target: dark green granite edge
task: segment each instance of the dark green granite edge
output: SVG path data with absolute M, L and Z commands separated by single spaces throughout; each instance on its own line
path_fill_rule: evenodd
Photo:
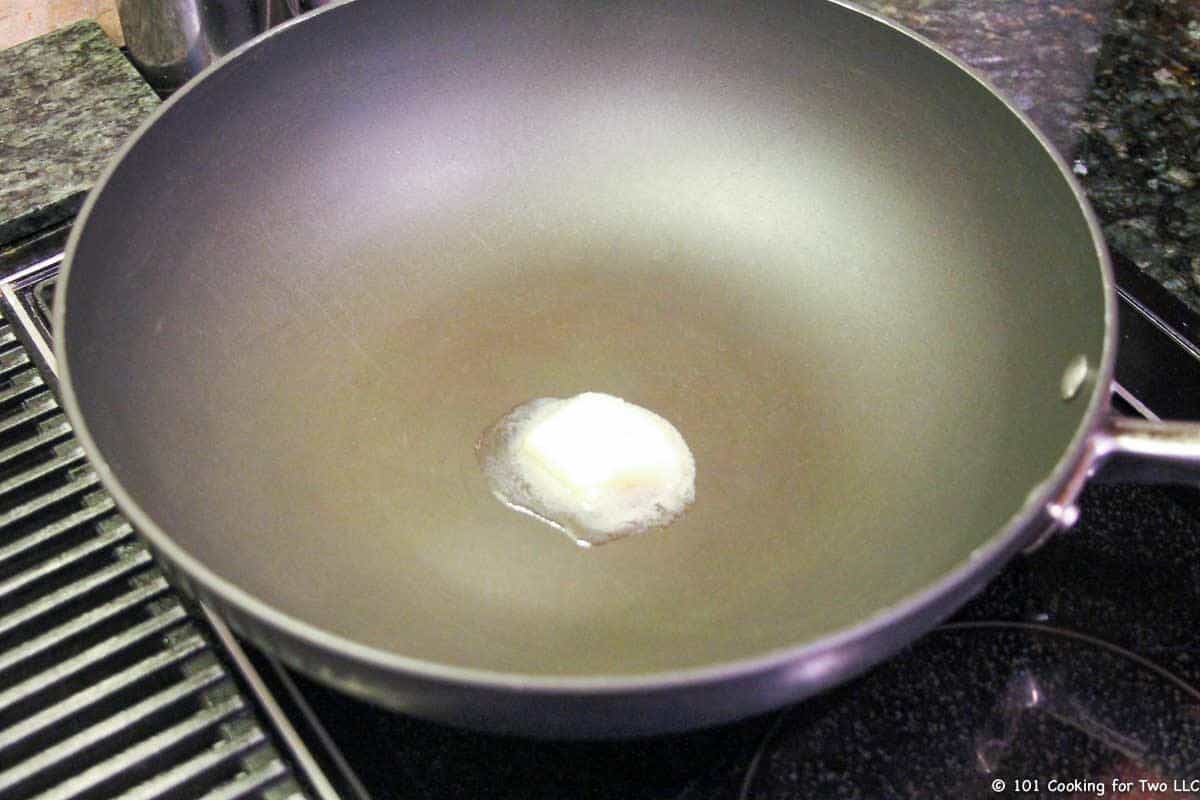
M 87 19 L 0 52 L 0 154 L 0 163 L 6 165 L 0 181 L 0 244 L 25 237 L 76 214 L 88 190 L 96 183 L 111 158 L 159 102 L 158 97 L 96 23 Z
M 72 218 L 80 212 L 88 190 L 80 190 L 57 201 L 32 208 L 20 216 L 0 223 L 0 245 L 6 245 L 31 236 L 56 224 Z

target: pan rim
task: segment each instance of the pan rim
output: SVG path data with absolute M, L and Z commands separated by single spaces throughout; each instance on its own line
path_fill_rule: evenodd
M 138 531 L 194 587 L 274 634 L 375 670 L 406 675 L 418 680 L 524 693 L 598 695 L 696 688 L 764 675 L 870 639 L 883 630 L 920 619 L 922 609 L 936 604 L 938 599 L 969 586 L 999 569 L 1010 554 L 1028 538 L 1051 504 L 1075 500 L 1060 494 L 1079 491 L 1079 478 L 1091 463 L 1095 435 L 1107 414 L 1118 340 L 1115 276 L 1098 218 L 1067 162 L 1029 117 L 965 62 L 928 38 L 849 0 L 825 1 L 867 18 L 928 49 L 971 78 L 985 92 L 1007 109 L 1036 140 L 1067 184 L 1088 229 L 1099 268 L 1104 311 L 1102 348 L 1088 400 L 1073 437 L 1050 472 L 1027 493 L 1025 501 L 989 538 L 936 581 L 852 625 L 827 636 L 713 664 L 640 673 L 557 675 L 520 673 L 445 664 L 366 645 L 282 611 L 216 573 L 176 543 L 127 492 L 94 441 L 80 407 L 72 377 L 64 336 L 71 274 L 82 233 L 104 189 L 125 158 L 160 118 L 213 74 L 297 24 L 337 10 L 355 0 L 339 0 L 287 22 L 238 47 L 209 66 L 151 113 L 113 156 L 86 199 L 70 232 L 59 279 L 61 286 L 53 312 L 52 327 L 62 405 L 77 438 L 103 484 Z

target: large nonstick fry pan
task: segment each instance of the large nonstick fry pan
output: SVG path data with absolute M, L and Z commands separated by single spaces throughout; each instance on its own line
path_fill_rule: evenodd
M 250 638 L 320 680 L 414 714 L 494 730 L 581 736 L 637 734 L 715 723 L 780 705 L 845 680 L 902 647 L 963 603 L 1013 555 L 1055 524 L 1070 523 L 1081 482 L 1112 453 L 1136 453 L 1194 467 L 1200 448 L 1198 430 L 1114 420 L 1106 409 L 1115 345 L 1113 285 L 1098 227 L 1063 165 L 1023 118 L 953 60 L 906 32 L 841 3 L 402 3 L 362 0 L 329 8 L 245 47 L 163 106 L 112 165 L 72 234 L 55 325 L 65 407 L 105 483 L 178 580 Z M 473 453 L 477 436 L 514 405 L 587 391 L 606 391 L 650 408 L 675 423 L 696 456 L 696 503 L 672 526 L 588 550 L 493 499 Z

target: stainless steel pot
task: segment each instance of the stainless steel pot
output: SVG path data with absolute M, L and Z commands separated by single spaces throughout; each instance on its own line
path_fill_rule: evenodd
M 1116 343 L 1113 282 L 1099 229 L 1069 171 L 1020 114 L 944 53 L 893 25 L 840 3 L 400 3 L 358 0 L 279 28 L 217 66 L 163 106 L 113 163 L 73 231 L 54 325 L 65 407 L 102 479 L 178 580 L 252 639 L 318 679 L 400 710 L 458 724 L 541 735 L 629 735 L 711 724 L 775 707 L 844 681 L 901 648 L 962 604 L 1014 555 L 1053 527 L 1070 524 L 1082 482 L 1109 459 L 1132 456 L 1194 469 L 1200 456 L 1200 428 L 1116 420 L 1107 409 Z M 696 504 L 672 527 L 586 551 L 492 498 L 472 450 L 479 433 L 517 403 L 589 390 L 609 392 L 651 408 L 678 426 L 697 458 Z
M 300 0 L 118 0 L 117 9 L 124 39 L 131 58 L 155 90 L 166 92 L 174 90 L 219 58 L 271 27 L 301 14 L 313 6 Z

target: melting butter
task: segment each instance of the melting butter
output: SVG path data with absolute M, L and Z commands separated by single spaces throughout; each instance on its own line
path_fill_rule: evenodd
M 530 515 L 564 533 L 584 547 L 666 526 L 678 518 L 694 500 L 695 462 L 691 452 L 679 431 L 667 420 L 649 410 L 609 394 L 588 392 L 569 398 L 539 398 L 516 407 L 484 432 L 476 444 L 478 458 L 494 496 L 512 509 Z

